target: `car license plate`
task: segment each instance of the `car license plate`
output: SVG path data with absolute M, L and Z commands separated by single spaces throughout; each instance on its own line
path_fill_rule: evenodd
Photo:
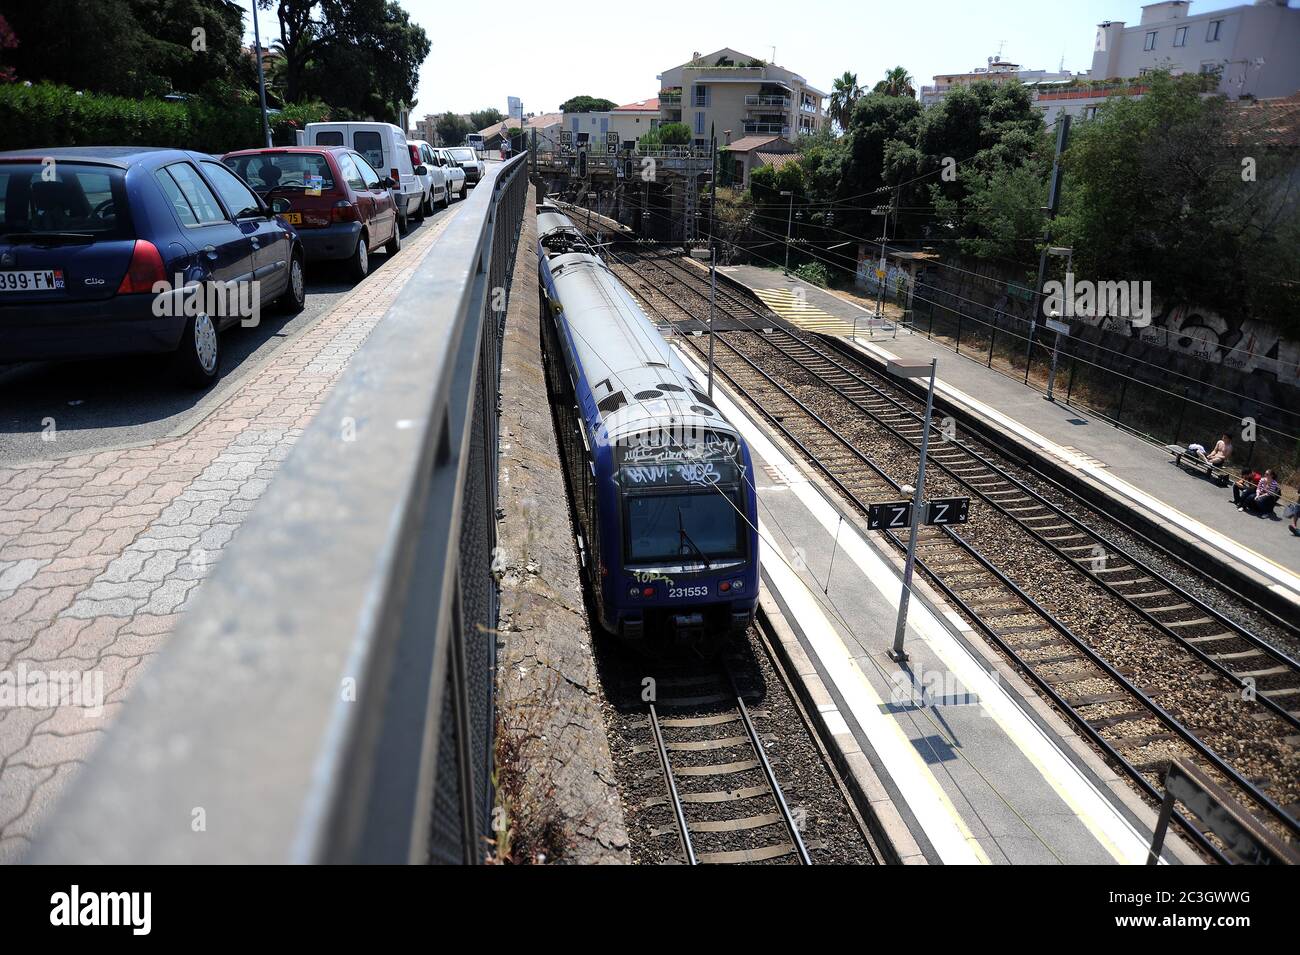
M 293 225 L 301 225 L 302 221 L 302 217 L 301 213 L 293 212 L 283 213 L 283 218 L 289 223 Z
M 65 287 L 63 271 L 59 269 L 20 271 L 14 270 L 0 271 L 0 292 L 43 290 L 59 290 Z

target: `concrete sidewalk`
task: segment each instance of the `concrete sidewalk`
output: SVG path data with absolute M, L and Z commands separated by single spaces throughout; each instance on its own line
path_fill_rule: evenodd
M 1237 572 L 1258 579 L 1259 584 L 1300 608 L 1300 539 L 1289 534 L 1284 521 L 1243 515 L 1231 505 L 1231 491 L 1177 469 L 1165 449 L 1119 428 L 1081 408 L 1047 401 L 1039 391 L 906 328 L 866 331 L 869 312 L 837 295 L 773 271 L 739 265 L 718 271 L 763 298 L 786 293 L 797 287 L 804 315 L 815 315 L 808 330 L 839 332 L 840 337 L 852 338 L 852 322 L 858 321 L 854 344 L 881 364 L 891 355 L 910 360 L 939 359 L 938 397 L 964 409 L 1017 438 L 1027 452 L 1039 455 L 1093 483 L 1099 491 L 1214 559 L 1230 563 Z M 836 329 L 826 328 L 828 322 L 839 323 Z
M 461 206 L 410 241 L 393 265 L 363 281 L 342 302 L 265 360 L 222 405 L 182 436 L 143 445 L 0 468 L 0 862 L 13 862 L 27 849 L 36 826 L 125 700 L 142 663 L 162 646 L 199 584 L 212 568 L 341 373 Z M 60 687 L 83 690 L 74 706 Z M 19 682 L 28 686 L 20 698 L 12 692 Z

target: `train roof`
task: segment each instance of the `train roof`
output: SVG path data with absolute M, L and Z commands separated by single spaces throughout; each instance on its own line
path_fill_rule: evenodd
M 691 434 L 707 429 L 732 434 L 736 433 L 656 327 L 645 316 L 637 302 L 598 256 L 586 253 L 566 253 L 548 261 L 578 359 L 584 370 L 611 440 L 667 424 Z
M 570 218 L 562 213 L 554 211 L 554 207 L 544 208 L 539 211 L 537 218 L 537 232 L 540 239 L 556 229 L 570 229 L 576 231 L 576 227 Z

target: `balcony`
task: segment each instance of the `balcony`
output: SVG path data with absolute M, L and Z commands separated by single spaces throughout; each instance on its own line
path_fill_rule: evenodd
M 791 99 L 785 96 L 769 94 L 750 94 L 745 96 L 745 107 L 778 107 L 783 110 L 789 109 L 791 105 Z
M 745 121 L 743 127 L 745 135 L 777 135 L 788 139 L 790 126 L 777 123 L 769 123 Z
M 680 108 L 682 104 L 682 95 L 681 91 L 671 92 L 662 91 L 659 96 L 659 103 L 661 108 Z

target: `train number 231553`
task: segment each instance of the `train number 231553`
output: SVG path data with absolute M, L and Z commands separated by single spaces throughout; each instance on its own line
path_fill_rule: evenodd
M 709 595 L 709 589 L 707 585 L 693 586 L 686 587 L 668 588 L 668 597 L 671 599 L 676 598 L 705 597 Z

